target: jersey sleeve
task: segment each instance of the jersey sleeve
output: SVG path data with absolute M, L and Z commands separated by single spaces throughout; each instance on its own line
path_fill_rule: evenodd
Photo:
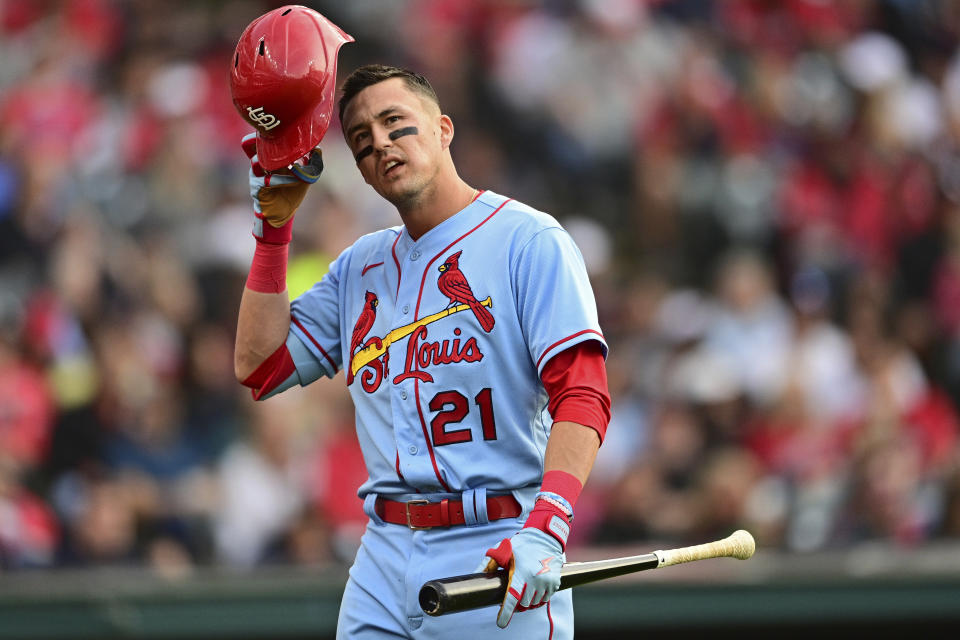
M 328 271 L 319 282 L 291 303 L 291 317 L 290 336 L 287 343 L 302 385 L 308 384 L 323 375 L 332 378 L 342 366 L 342 356 L 340 322 L 340 282 L 346 265 L 349 261 L 349 249 L 341 254 L 330 266 Z
M 514 268 L 514 273 L 517 309 L 530 356 L 540 374 L 546 362 L 559 352 L 584 341 L 595 340 L 601 344 L 605 358 L 607 347 L 599 326 L 595 300 L 581 253 L 567 232 L 560 227 L 549 227 L 536 233 L 521 249 Z

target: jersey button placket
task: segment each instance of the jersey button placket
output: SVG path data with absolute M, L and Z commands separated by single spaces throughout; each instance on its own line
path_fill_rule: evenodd
M 414 395 L 416 387 L 414 380 L 406 379 L 395 385 L 393 408 L 395 434 L 399 445 L 398 450 L 404 479 L 414 486 L 425 484 L 431 485 L 437 482 L 429 455 L 418 455 L 427 451 L 424 447 L 421 421 Z M 413 321 L 416 317 L 414 310 L 414 302 L 419 298 L 422 274 L 419 269 L 412 268 L 425 254 L 421 248 L 415 247 L 408 252 L 405 261 L 409 268 L 405 268 L 398 291 L 395 310 L 398 315 L 404 319 L 397 324 L 402 325 Z M 394 348 L 401 358 L 399 366 L 403 368 L 403 362 L 409 337 L 395 344 Z

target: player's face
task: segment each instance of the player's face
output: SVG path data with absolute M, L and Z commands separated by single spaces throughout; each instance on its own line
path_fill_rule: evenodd
M 395 204 L 415 198 L 428 188 L 439 170 L 442 157 L 452 135 L 452 125 L 435 104 L 407 88 L 402 78 L 392 78 L 364 89 L 353 98 L 345 110 L 343 125 L 346 139 L 364 179 L 384 198 Z

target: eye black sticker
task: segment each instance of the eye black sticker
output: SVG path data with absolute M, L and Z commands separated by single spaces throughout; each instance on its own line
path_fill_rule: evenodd
M 401 137 L 408 135 L 418 135 L 419 132 L 417 127 L 413 126 L 409 126 L 390 132 L 389 137 L 390 141 L 394 141 Z
M 413 126 L 409 126 L 390 132 L 388 136 L 391 141 L 394 141 L 401 137 L 408 135 L 418 135 L 419 131 L 417 127 Z M 355 161 L 358 163 L 373 152 L 373 145 L 368 145 L 355 154 Z
M 369 155 L 373 153 L 373 145 L 368 145 L 362 149 L 357 153 L 354 160 L 358 163 L 364 158 Z

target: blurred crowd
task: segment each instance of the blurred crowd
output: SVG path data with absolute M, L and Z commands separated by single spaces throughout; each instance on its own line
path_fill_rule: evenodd
M 647 541 L 698 542 L 746 526 L 766 547 L 803 552 L 881 540 L 911 547 L 960 533 L 960 6 L 948 0 L 809 0 L 710 2 L 699 0 L 355 0 L 310 3 L 358 39 L 340 52 L 340 73 L 376 60 L 418 69 L 431 79 L 456 126 L 454 158 L 468 183 L 515 197 L 560 218 L 585 253 L 606 337 L 614 419 L 577 513 L 573 544 L 641 544 Z M 246 23 L 282 3 L 230 0 L 199 3 L 102 0 L 0 0 L 0 342 L 0 568 L 146 566 L 176 576 L 202 565 L 244 568 L 274 563 L 319 566 L 350 559 L 365 521 L 355 491 L 365 477 L 342 376 L 256 404 L 233 377 L 232 354 L 236 312 L 253 248 L 242 135 L 249 130 L 230 102 L 227 62 Z M 363 183 L 335 125 L 324 145 L 325 171 L 298 215 L 288 283 L 295 296 L 321 277 L 329 261 L 361 234 L 399 222 L 394 211 Z

